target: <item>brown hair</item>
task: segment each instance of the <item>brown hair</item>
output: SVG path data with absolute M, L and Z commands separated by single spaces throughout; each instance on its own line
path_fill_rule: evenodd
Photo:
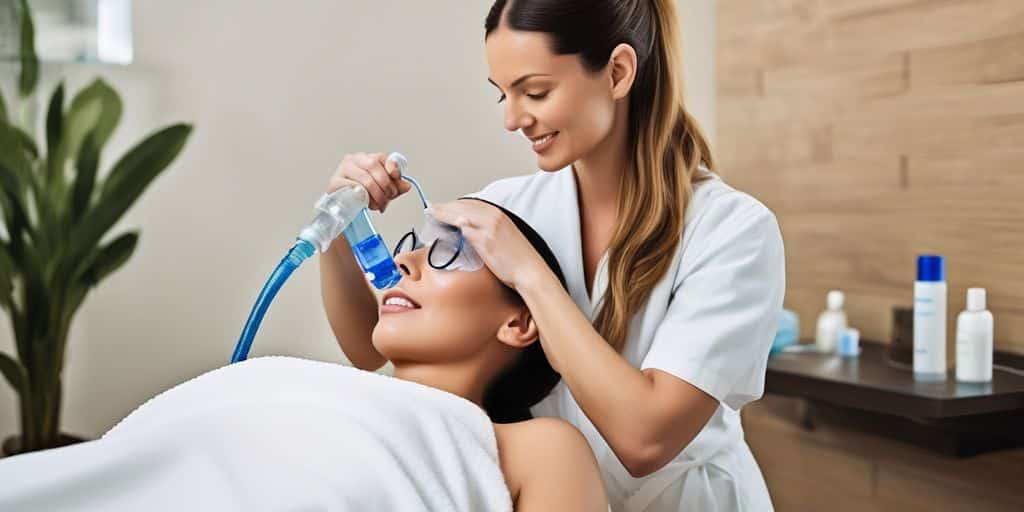
M 628 137 L 632 160 L 631 168 L 622 174 L 618 199 L 618 219 L 610 242 L 608 266 L 609 282 L 594 326 L 612 347 L 621 352 L 626 340 L 631 318 L 645 302 L 656 284 L 667 272 L 683 232 L 686 211 L 693 194 L 693 185 L 708 178 L 697 174 L 701 164 L 713 171 L 715 167 L 707 140 L 693 117 L 684 106 L 678 20 L 674 0 L 498 0 L 493 5 L 485 23 L 486 35 L 497 28 L 502 19 L 512 29 L 546 33 L 551 36 L 555 54 L 578 54 L 586 69 L 595 72 L 605 68 L 616 45 L 626 43 L 637 53 L 638 69 L 629 97 Z

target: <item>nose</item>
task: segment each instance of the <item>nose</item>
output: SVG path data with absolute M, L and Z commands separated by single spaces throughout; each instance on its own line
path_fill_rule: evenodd
M 402 279 L 419 280 L 422 274 L 422 265 L 426 263 L 426 251 L 423 247 L 416 250 L 399 253 L 395 258 L 396 265 L 402 275 Z
M 531 126 L 534 121 L 533 116 L 520 107 L 519 102 L 509 99 L 507 99 L 504 115 L 504 123 L 506 130 L 511 132 Z

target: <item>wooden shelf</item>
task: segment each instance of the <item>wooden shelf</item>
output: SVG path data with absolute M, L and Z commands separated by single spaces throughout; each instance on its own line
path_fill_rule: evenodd
M 1018 446 L 1024 442 L 1024 375 L 995 368 L 992 382 L 983 384 L 958 383 L 952 370 L 944 381 L 924 382 L 915 380 L 910 366 L 889 361 L 885 344 L 867 342 L 861 344 L 862 352 L 856 359 L 810 352 L 775 354 L 769 357 L 765 392 L 804 398 L 810 402 L 809 410 L 819 410 L 852 426 L 914 443 L 954 456 L 970 455 L 996 449 Z M 814 418 L 805 418 L 808 427 Z

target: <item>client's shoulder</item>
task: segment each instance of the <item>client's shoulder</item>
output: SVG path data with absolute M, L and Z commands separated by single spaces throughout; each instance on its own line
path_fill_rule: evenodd
M 549 417 L 542 417 L 518 422 L 502 424 L 494 424 L 495 433 L 499 445 L 506 443 L 517 445 L 523 445 L 531 448 L 539 445 L 554 444 L 565 447 L 582 447 L 590 451 L 585 438 L 577 428 L 565 420 Z
M 561 419 L 544 417 L 515 423 L 494 425 L 501 465 L 511 494 L 517 503 L 516 510 L 607 510 L 606 496 L 596 458 L 582 433 L 573 425 Z

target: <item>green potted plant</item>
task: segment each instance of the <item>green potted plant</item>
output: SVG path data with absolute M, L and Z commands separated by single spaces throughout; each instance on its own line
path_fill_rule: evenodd
M 11 322 L 16 352 L 14 356 L 0 352 L 0 372 L 20 397 L 20 435 L 9 438 L 3 445 L 7 455 L 50 448 L 75 441 L 60 432 L 62 385 L 61 379 L 67 337 L 74 315 L 90 290 L 130 259 L 138 241 L 139 231 L 129 231 L 104 241 L 105 235 L 163 170 L 178 156 L 191 132 L 191 125 L 177 124 L 156 131 L 128 150 L 101 179 L 98 172 L 104 147 L 121 118 L 122 105 L 118 94 L 100 78 L 78 92 L 66 106 L 64 84 L 57 85 L 49 101 L 45 122 L 45 138 L 37 144 L 31 106 L 40 68 L 34 49 L 34 30 L 27 0 L 20 0 L 20 67 L 17 89 L 21 107 L 21 123 L 0 94 L 0 206 L 3 228 L 0 232 L 0 309 L 6 311 Z

